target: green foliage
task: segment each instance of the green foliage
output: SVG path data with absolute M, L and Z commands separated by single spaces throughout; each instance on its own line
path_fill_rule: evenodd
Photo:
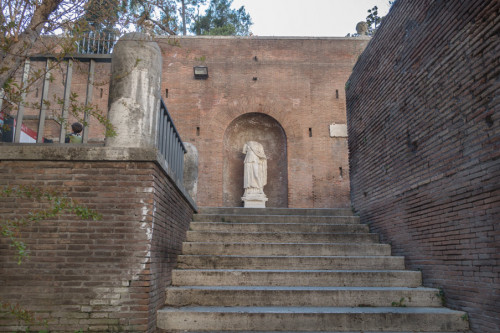
M 385 17 L 380 17 L 378 12 L 378 8 L 379 7 L 375 6 L 372 8 L 367 10 L 368 14 L 366 18 L 366 23 L 368 27 L 368 30 L 366 34 L 369 36 L 373 36 L 375 33 L 380 24 L 384 18 Z M 346 37 L 357 37 L 360 35 L 357 33 L 352 33 L 354 34 L 349 33 Z M 388 1 L 390 7 L 392 7 L 396 1 L 396 0 L 392 1 Z
M 436 292 L 436 296 L 440 299 L 441 305 L 445 307 L 446 305 L 446 299 L 444 291 L 442 288 L 437 289 L 439 290 L 437 294 Z
M 11 219 L 0 218 L 0 235 L 10 240 L 10 245 L 17 250 L 17 259 L 19 264 L 28 257 L 29 251 L 24 242 L 20 241 L 19 239 L 22 228 L 31 224 L 45 220 L 55 218 L 62 214 L 73 214 L 83 220 L 97 220 L 103 218 L 100 214 L 80 204 L 63 194 L 50 190 L 42 189 L 38 187 L 24 186 L 5 186 L 0 191 L 0 198 L 16 198 L 16 200 L 25 200 L 35 202 L 46 208 L 28 212 L 25 216 L 16 217 Z M 43 321 L 37 320 L 34 313 L 22 307 L 18 304 L 14 304 L 0 300 L 0 307 L 2 311 L 7 313 L 20 322 L 23 327 L 25 327 L 25 332 L 33 332 L 32 327 L 44 327 L 37 333 L 49 333 L 47 321 Z
M 368 10 L 369 15 L 366 17 L 366 21 L 368 25 L 368 35 L 373 35 L 378 27 L 382 20 L 382 17 L 378 16 L 378 8 L 379 7 L 375 6 L 373 8 Z
M 21 264 L 22 260 L 28 257 L 29 253 L 26 244 L 19 239 L 22 227 L 41 221 L 54 218 L 61 214 L 74 214 L 79 218 L 85 220 L 97 220 L 101 218 L 100 214 L 86 207 L 79 204 L 72 199 L 55 191 L 47 190 L 32 186 L 22 185 L 24 186 L 5 186 L 0 192 L 0 198 L 8 198 L 10 197 L 29 200 L 43 204 L 49 208 L 27 212 L 26 216 L 17 217 L 10 219 L 0 218 L 0 234 L 10 240 L 10 245 L 17 250 L 17 256 L 18 264 Z
M 101 124 L 105 127 L 105 136 L 109 137 L 117 136 L 113 126 L 109 120 L 96 106 L 92 105 L 85 105 L 77 101 L 79 95 L 73 92 L 70 95 L 70 99 L 69 112 L 81 123 L 85 126 L 90 125 L 84 120 L 86 114 L 96 119 Z M 64 101 L 58 98 L 58 103 L 62 106 Z M 64 122 L 61 118 L 61 123 Z M 66 126 L 69 124 L 63 124 Z
M 38 333 L 49 333 L 47 321 L 40 321 L 36 319 L 34 313 L 21 307 L 19 304 L 12 304 L 8 302 L 4 302 L 0 301 L 0 308 L 16 319 L 24 325 L 22 326 L 26 326 L 25 332 L 33 332 L 29 327 L 34 326 L 44 327 L 46 329 L 39 330 Z
M 122 15 L 128 16 L 128 20 L 134 24 L 139 31 L 145 29 L 144 21 L 149 21 L 153 23 L 153 33 L 160 35 L 175 35 L 181 32 L 185 34 L 187 26 L 192 23 L 196 13 L 199 11 L 200 6 L 205 4 L 206 0 L 126 0 L 122 2 L 123 6 L 121 11 Z
M 85 13 L 83 16 L 83 21 L 88 22 L 89 28 L 94 31 L 112 33 L 110 32 L 114 32 L 116 26 L 119 20 L 119 12 L 124 8 L 120 6 L 120 0 L 91 0 L 86 3 L 85 9 Z
M 238 9 L 231 9 L 232 0 L 211 0 L 210 4 L 204 15 L 197 17 L 190 30 L 197 35 L 229 35 L 244 36 L 250 34 L 250 27 L 252 24 L 251 18 L 243 6 Z
M 398 301 L 400 302 L 392 302 L 391 305 L 393 307 L 406 307 L 406 304 L 404 304 L 405 300 L 405 298 L 403 297 Z

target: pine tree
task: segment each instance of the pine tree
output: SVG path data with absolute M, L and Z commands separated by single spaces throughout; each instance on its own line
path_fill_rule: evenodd
M 250 34 L 250 27 L 252 24 L 251 18 L 243 6 L 238 9 L 231 9 L 232 0 L 211 0 L 210 4 L 204 15 L 197 18 L 191 27 L 191 31 L 197 35 L 233 35 L 242 36 Z

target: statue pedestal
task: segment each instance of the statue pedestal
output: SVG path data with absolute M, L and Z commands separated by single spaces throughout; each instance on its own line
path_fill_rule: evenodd
M 265 208 L 266 203 L 268 199 L 265 194 L 261 193 L 263 194 L 251 194 L 244 196 L 241 198 L 244 203 L 244 207 L 247 208 Z

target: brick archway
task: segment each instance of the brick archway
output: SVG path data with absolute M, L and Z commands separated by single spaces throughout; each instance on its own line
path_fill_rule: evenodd
M 270 116 L 262 113 L 246 113 L 233 120 L 226 129 L 224 135 L 224 154 L 223 177 L 223 206 L 230 207 L 237 207 L 242 206 L 241 198 L 243 194 L 243 167 L 245 155 L 242 152 L 243 144 L 250 140 L 259 142 L 263 145 L 268 161 L 268 183 L 265 187 L 264 190 L 269 200 L 266 207 L 288 207 L 288 183 L 287 160 L 287 141 L 285 132 L 283 128 L 277 120 Z

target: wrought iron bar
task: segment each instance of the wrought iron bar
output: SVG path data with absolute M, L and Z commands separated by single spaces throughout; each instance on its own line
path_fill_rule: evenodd
M 158 136 L 157 140 L 158 150 L 164 155 L 163 149 L 164 145 L 164 141 L 159 139 L 160 137 L 161 139 L 164 135 L 165 128 L 164 127 L 165 114 L 161 109 L 160 112 L 159 117 L 158 122 L 159 120 Z
M 0 88 L 0 113 L 2 110 L 3 105 L 3 101 L 5 94 L 4 89 L 2 88 Z
M 82 54 L 111 54 L 115 43 L 116 43 L 118 36 L 112 33 L 90 31 L 85 33 L 79 41 L 77 41 L 77 53 Z
M 61 124 L 61 128 L 59 140 L 60 143 L 64 143 L 65 141 L 67 121 L 69 112 L 70 94 L 71 83 L 72 79 L 73 61 L 72 59 L 69 59 L 67 65 L 66 79 L 64 91 L 64 95 Z
M 50 82 L 50 72 L 49 72 L 51 61 L 47 57 L 46 61 L 45 72 L 42 90 L 42 94 L 40 104 L 39 120 L 37 136 L 37 143 L 43 143 L 43 136 L 44 132 L 47 104 L 48 94 Z
M 26 90 L 27 88 L 28 80 L 30 65 L 30 61 L 28 58 L 25 62 L 24 67 L 22 80 L 22 84 L 21 99 L 18 105 L 17 115 L 16 120 L 15 131 L 14 142 L 19 143 L 21 138 L 22 126 L 23 119 L 24 115 L 25 103 L 27 94 Z
M 87 143 L 89 134 L 90 122 L 90 115 L 87 109 L 92 102 L 93 95 L 94 81 L 95 64 L 95 60 L 91 59 L 89 63 L 89 72 L 87 84 L 86 98 L 85 103 L 86 108 L 84 112 L 84 126 L 82 139 L 83 143 Z
M 174 174 L 174 176 L 179 184 L 182 184 L 183 176 L 183 166 L 184 154 L 186 153 L 186 149 L 183 144 L 180 136 L 162 99 L 160 105 L 160 110 L 157 146 L 158 150 L 163 156 L 169 168 Z

